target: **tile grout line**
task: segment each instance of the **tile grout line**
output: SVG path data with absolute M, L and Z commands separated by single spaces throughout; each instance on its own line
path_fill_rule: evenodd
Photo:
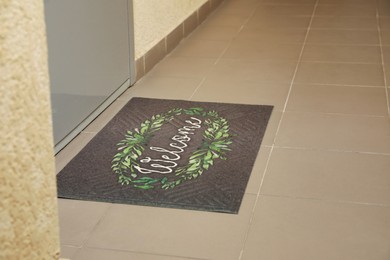
M 247 19 L 245 19 L 245 20 L 240 27 L 233 37 L 229 41 L 229 42 L 226 47 L 219 56 L 216 61 L 214 65 L 215 65 L 221 60 L 223 56 L 227 51 L 230 48 L 231 44 L 235 38 L 239 35 L 245 26 L 254 15 L 257 8 L 260 4 L 260 2 L 259 2 L 254 9 L 249 15 Z
M 312 22 L 313 22 L 314 14 L 318 5 L 318 0 L 317 0 L 315 5 L 314 8 L 312 16 L 310 21 L 308 27 L 303 43 L 300 54 L 298 58 L 297 64 L 295 68 L 293 76 L 291 82 L 290 86 L 283 109 L 283 113 L 287 110 L 286 109 L 291 93 L 293 85 L 295 82 L 295 80 L 300 63 L 301 63 L 303 54 L 307 40 L 309 35 Z M 283 115 L 282 113 L 282 117 L 280 121 L 275 135 L 275 139 L 276 139 L 276 135 L 279 131 L 282 119 L 283 119 Z
M 328 86 L 339 87 L 337 86 L 344 87 L 350 87 L 367 88 L 384 88 L 384 86 L 368 85 L 359 85 L 341 84 L 323 83 L 319 83 L 297 82 L 296 84 L 302 85 L 306 85 L 323 86 Z
M 99 219 L 93 227 L 80 244 L 80 245 L 77 246 L 73 245 L 62 244 L 60 240 L 60 245 L 69 246 L 73 247 L 78 248 L 74 256 L 78 256 L 76 255 L 81 251 L 78 251 L 84 248 L 89 248 L 86 245 L 91 237 L 92 237 L 92 233 L 96 230 L 97 226 L 100 224 L 104 217 L 108 214 L 109 210 L 113 207 L 113 203 L 105 203 L 108 204 L 108 205 L 104 212 L 101 215 Z M 101 202 L 97 202 L 95 203 L 99 203 Z
M 385 203 L 377 203 L 363 202 L 347 200 L 336 200 L 332 199 L 316 198 L 312 197 L 296 196 L 281 195 L 273 194 L 262 194 L 262 196 L 280 198 L 287 198 L 301 200 L 321 201 L 324 202 L 338 204 L 344 204 L 351 205 L 349 204 L 366 206 L 383 207 L 390 208 L 390 205 Z
M 334 64 L 346 64 L 351 65 L 349 64 L 356 65 L 379 65 L 382 63 L 378 62 L 363 62 L 345 61 L 336 61 L 318 60 L 303 60 L 300 62 L 305 63 L 317 63 Z M 326 46 L 325 44 L 324 46 Z
M 244 27 L 253 16 L 258 5 L 259 7 L 260 3 L 258 3 L 252 12 L 248 17 L 243 23 L 239 29 L 232 38 L 233 39 L 230 39 L 226 47 L 225 48 L 217 58 L 214 63 L 213 65 L 203 78 L 199 85 L 197 87 L 189 98 L 189 100 L 192 100 L 193 97 L 199 89 L 201 85 L 205 82 L 208 75 L 215 65 L 217 65 L 220 60 L 221 60 L 223 56 L 227 51 L 230 48 L 231 44 L 235 38 L 241 32 Z M 203 23 L 207 25 L 207 20 L 206 23 Z
M 245 233 L 243 242 L 241 250 L 239 255 L 238 260 L 241 260 L 243 256 L 244 251 L 249 234 L 250 228 L 252 224 L 257 203 L 259 199 L 258 193 L 259 194 L 259 190 L 256 196 L 255 202 L 251 212 L 251 214 L 248 225 L 247 224 L 247 229 Z M 245 24 L 247 24 L 250 18 L 253 17 L 256 10 L 260 5 L 261 7 L 261 1 L 259 1 L 259 2 L 248 19 L 246 21 L 240 28 L 237 34 L 241 32 L 243 29 Z M 271 156 L 274 147 L 275 146 L 271 145 L 270 150 L 266 163 L 265 169 L 263 172 L 263 178 L 264 176 L 266 171 L 268 167 Z M 260 186 L 260 188 L 263 181 L 263 180 L 264 179 L 262 178 Z M 258 148 L 261 149 L 261 148 L 262 147 Z
M 389 156 L 390 154 L 390 153 L 382 152 L 359 151 L 357 150 L 343 150 L 327 148 L 306 147 L 302 146 L 281 146 L 275 145 L 272 147 L 280 149 L 299 150 L 314 151 L 330 152 L 335 153 L 348 153 L 361 154 L 370 155 L 385 156 Z M 271 147 L 269 146 L 264 146 L 267 147 Z
M 382 69 L 384 81 L 385 88 L 385 92 L 387 105 L 388 116 L 390 119 L 390 105 L 388 89 L 387 81 L 386 76 L 386 72 L 384 56 L 383 48 L 381 31 L 379 15 L 378 6 L 378 4 L 377 3 L 376 12 L 377 29 L 379 40 L 379 44 L 381 55 Z
M 296 113 L 303 114 L 313 114 L 326 116 L 330 116 L 349 117 L 360 117 L 379 118 L 388 118 L 387 113 L 383 115 L 367 114 L 340 113 L 335 112 L 331 112 L 313 111 L 296 110 L 292 110 L 286 109 L 286 111 L 279 111 L 282 112 Z
M 253 222 L 256 208 L 260 198 L 261 189 L 268 169 L 270 160 L 275 146 L 275 141 L 281 125 L 287 105 L 292 89 L 295 79 L 303 54 L 304 50 L 310 30 L 314 17 L 318 4 L 319 0 L 316 0 L 311 17 L 309 22 L 304 40 L 302 46 L 300 54 L 297 61 L 293 76 L 291 80 L 290 87 L 286 99 L 278 125 L 270 150 L 265 167 L 256 198 L 254 205 L 252 209 L 251 216 L 249 222 L 248 227 L 245 234 L 243 246 L 239 256 L 239 260 L 242 259 L 246 244 L 249 236 L 249 232 Z
M 174 255 L 162 254 L 151 252 L 138 251 L 122 249 L 113 248 L 105 247 L 91 246 L 87 246 L 83 248 L 89 249 L 93 249 L 110 251 L 128 253 L 133 254 L 153 256 L 164 257 L 169 257 L 173 259 L 178 259 L 197 260 L 207 260 L 209 259 L 193 257 L 189 256 L 182 256 Z
M 189 100 L 191 101 L 193 97 L 198 90 L 205 81 L 206 79 L 206 77 L 203 77 L 201 81 L 197 86 L 193 92 L 188 99 Z
M 114 203 L 106 203 L 109 204 L 107 208 L 100 217 L 99 219 L 93 227 L 85 238 L 83 242 L 81 244 L 81 248 L 85 248 L 88 242 L 93 236 L 93 234 L 94 232 L 101 223 L 103 220 L 107 215 L 111 208 L 112 209 L 114 207 Z
M 319 31 L 323 30 L 325 31 L 329 30 L 336 31 L 371 31 L 373 32 L 377 30 L 374 28 L 356 28 L 338 27 L 333 28 L 331 27 L 313 27 L 313 30 Z M 341 17 L 358 18 L 366 18 L 368 17 L 360 16 L 343 16 Z M 322 16 L 322 18 L 329 18 L 333 16 L 331 16 Z M 316 17 L 321 17 L 319 16 L 318 16 Z M 371 18 L 376 18 L 374 17 L 373 17 Z
M 265 169 L 263 171 L 263 175 L 261 180 L 259 190 L 258 188 L 257 194 L 252 194 L 255 195 L 256 195 L 256 197 L 254 205 L 252 209 L 251 215 L 249 221 L 247 229 L 245 233 L 243 244 L 243 246 L 240 252 L 240 254 L 238 260 L 240 260 L 242 259 L 245 248 L 249 235 L 250 229 L 252 225 L 254 218 L 256 207 L 260 197 L 260 192 L 264 177 L 268 168 L 271 157 L 274 147 L 274 145 L 273 144 L 270 148 L 270 152 L 269 152 L 267 160 L 265 165 Z

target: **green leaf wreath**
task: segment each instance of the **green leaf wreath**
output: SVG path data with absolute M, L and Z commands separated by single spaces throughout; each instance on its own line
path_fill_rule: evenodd
M 134 131 L 127 131 L 125 138 L 118 143 L 118 152 L 113 158 L 111 167 L 114 173 L 118 175 L 118 182 L 123 185 L 131 185 L 137 188 L 148 190 L 160 185 L 162 189 L 171 189 L 184 182 L 198 177 L 213 164 L 215 159 L 219 159 L 226 160 L 225 152 L 230 150 L 229 146 L 232 142 L 233 135 L 229 132 L 229 125 L 227 120 L 219 115 L 216 111 L 206 111 L 202 108 L 195 107 L 187 109 L 177 108 L 172 109 L 165 113 L 154 115 L 152 118 L 141 123 L 140 128 L 135 128 Z M 134 166 L 139 166 L 137 159 L 141 156 L 147 144 L 155 132 L 159 131 L 164 124 L 183 113 L 187 115 L 195 116 L 196 115 L 205 117 L 205 123 L 206 129 L 203 134 L 204 139 L 200 147 L 191 154 L 187 165 L 175 168 L 174 177 L 169 177 L 156 178 L 145 176 L 140 177 Z

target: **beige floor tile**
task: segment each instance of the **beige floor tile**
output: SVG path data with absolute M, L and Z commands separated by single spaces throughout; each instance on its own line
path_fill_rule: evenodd
M 291 93 L 287 107 L 287 111 L 315 112 L 330 113 L 355 114 L 358 115 L 372 115 L 387 116 L 387 106 L 384 88 L 360 87 L 313 85 L 294 85 Z
M 247 23 L 245 24 L 244 28 L 263 29 L 300 29 L 298 28 L 307 29 L 310 21 L 310 16 L 280 16 L 264 15 L 259 16 L 255 16 L 251 17 Z
M 176 49 L 171 52 L 170 57 L 190 57 L 211 58 L 218 58 L 227 47 L 229 42 L 221 41 L 208 40 L 200 39 L 202 40 L 195 39 L 197 40 L 185 40 L 180 43 L 176 48 Z
M 204 26 L 213 26 L 211 27 L 220 26 L 226 26 L 233 27 L 237 29 L 240 29 L 246 22 L 248 18 L 248 15 L 244 14 L 233 14 L 229 13 L 225 14 L 226 13 L 215 11 L 212 15 L 208 17 L 204 24 Z
M 298 113 L 286 112 L 283 118 L 281 126 L 276 141 L 277 146 L 318 148 L 325 149 L 333 149 L 345 151 L 356 151 L 386 153 L 390 153 L 390 126 L 389 119 L 385 117 L 378 117 L 339 115 L 334 115 L 310 113 Z
M 249 27 L 244 27 L 242 31 L 236 37 L 241 40 L 250 40 L 254 43 L 261 43 L 266 42 L 275 43 L 273 42 L 280 43 L 303 43 L 307 30 L 305 29 L 282 29 L 278 28 L 268 29 L 256 29 Z M 279 49 L 282 50 L 282 48 Z
M 73 260 L 75 258 L 73 258 L 76 253 L 80 248 L 80 247 L 69 246 L 61 245 L 60 253 L 60 257 L 63 258 L 69 259 Z
M 229 41 L 235 37 L 238 33 L 239 31 L 236 27 L 232 26 L 216 26 L 202 25 L 191 34 L 188 38 L 190 40 L 194 39 L 199 40 L 203 40 L 222 41 Z
M 206 58 L 184 57 L 166 57 L 149 72 L 148 76 L 153 76 L 176 77 L 201 78 L 202 78 L 208 73 L 213 66 L 216 61 L 216 58 Z
M 390 86 L 388 86 L 387 89 L 387 97 L 388 111 L 389 121 L 390 119 Z
M 337 201 L 350 201 L 364 203 L 369 203 L 386 205 L 390 205 L 390 177 L 387 173 L 390 168 L 390 155 L 380 155 L 309 150 L 274 148 L 265 178 L 264 182 L 261 189 L 262 194 L 304 198 L 309 198 L 330 200 Z
M 318 2 L 320 5 L 325 4 L 331 4 L 348 5 L 372 5 L 376 6 L 376 1 L 372 0 L 319 0 Z
M 159 77 L 146 76 L 125 92 L 122 96 L 117 99 L 122 100 L 129 100 L 133 97 L 157 98 L 174 99 L 189 99 L 201 82 L 203 80 L 200 78 L 191 78 L 169 77 L 157 76 Z
M 233 7 L 231 8 L 246 6 L 251 7 L 256 6 L 259 2 L 259 0 L 224 0 L 223 3 L 222 7 L 226 6 Z
M 305 46 L 302 58 L 303 61 L 313 61 L 336 62 L 344 62 L 367 63 L 382 63 L 381 54 L 381 50 L 379 46 L 367 46 L 345 45 L 317 45 L 307 44 Z
M 343 85 L 377 86 L 384 86 L 383 72 L 381 64 L 363 64 L 327 63 L 302 62 L 299 67 L 295 80 L 295 82 L 300 83 L 334 84 Z
M 55 156 L 56 172 L 57 173 L 59 173 L 70 161 L 73 157 L 79 153 L 82 149 L 95 135 L 95 133 L 80 133 L 79 135 Z
M 347 44 L 370 45 L 378 45 L 379 43 L 378 30 L 343 30 L 315 29 L 311 29 L 308 36 L 307 41 L 308 44 Z
M 210 73 L 209 76 L 213 77 L 217 77 L 224 78 L 228 80 L 236 81 L 241 80 L 249 82 L 259 82 L 257 83 L 269 82 L 290 83 L 292 79 L 296 65 L 296 62 L 292 61 L 276 61 L 268 60 L 260 61 L 237 59 L 220 59 L 216 65 Z
M 236 14 L 250 16 L 250 15 L 259 3 L 256 1 L 245 1 L 245 3 L 237 1 L 227 1 L 221 5 L 218 9 L 217 11 L 218 13 L 229 14 Z
M 222 78 L 207 78 L 198 89 L 191 100 L 198 101 L 221 102 L 266 105 L 273 105 L 275 110 L 282 111 L 286 100 L 290 85 L 289 84 L 271 83 L 261 83 L 237 81 L 233 81 Z
M 266 166 L 271 149 L 270 147 L 266 147 L 262 146 L 260 149 L 251 174 L 248 182 L 247 187 L 245 192 L 251 194 L 258 194 Z
M 273 111 L 270 119 L 268 123 L 267 127 L 262 143 L 262 145 L 266 145 L 270 146 L 274 144 L 274 141 L 279 124 L 282 116 L 282 112 L 277 111 Z
M 377 30 L 377 21 L 376 17 L 359 17 L 339 16 L 314 16 L 311 26 L 312 29 L 364 29 Z
M 390 63 L 386 63 L 384 67 L 385 68 L 386 78 L 386 83 L 389 88 L 390 84 Z
M 388 84 L 387 89 L 387 95 L 388 99 L 387 97 L 388 104 L 388 108 L 389 114 L 390 117 L 390 87 Z M 390 82 L 389 80 L 388 82 Z
M 385 0 L 379 0 L 377 1 L 378 5 L 378 13 L 379 17 L 390 17 L 390 5 L 389 1 Z
M 285 4 L 294 5 L 292 4 L 304 5 L 309 4 L 314 5 L 316 2 L 316 0 L 295 0 L 293 1 L 289 0 L 261 0 L 260 4 Z
M 148 254 L 142 253 L 138 253 L 122 251 L 109 250 L 105 249 L 87 248 L 82 248 L 72 260 L 129 260 L 184 260 L 189 258 L 176 257 L 174 256 L 165 256 Z
M 331 203 L 322 201 L 304 200 L 270 197 L 262 197 L 257 205 L 253 222 L 243 256 L 241 260 L 266 259 L 281 260 L 285 259 L 294 260 L 368 260 L 383 260 L 389 257 L 390 224 L 390 209 L 386 207 L 365 206 L 363 205 Z
M 250 8 L 245 6 L 237 7 L 222 7 L 222 5 L 220 9 L 218 9 L 218 13 L 225 15 L 240 15 L 248 17 L 252 14 L 255 7 L 250 7 Z
M 382 44 L 386 45 L 390 45 L 390 30 L 381 30 L 381 36 Z
M 390 17 L 380 17 L 379 20 L 380 29 L 383 30 L 390 30 Z
M 255 201 L 256 197 L 255 195 L 246 194 L 242 203 L 239 215 L 231 214 L 213 213 L 194 211 L 120 205 L 115 205 L 111 208 L 95 230 L 87 243 L 87 246 L 102 248 L 134 251 L 154 254 L 155 253 L 163 255 L 174 255 L 184 257 L 188 257 L 212 259 L 238 259 L 243 244 L 246 231 Z
M 318 5 L 316 9 L 315 15 L 318 16 L 346 16 L 369 17 L 376 17 L 376 7 L 375 3 L 373 4 L 363 4 L 365 5 L 355 3 L 351 4 L 348 4 L 342 3 L 340 4 Z
M 259 1 L 257 0 L 226 0 L 228 1 L 223 1 L 223 3 L 218 10 L 219 11 L 224 9 L 225 8 L 233 8 L 231 9 L 240 8 L 252 8 L 252 9 L 258 5 Z
M 248 59 L 249 60 L 288 60 L 297 61 L 302 48 L 302 44 L 291 44 L 263 42 L 259 42 L 249 39 L 244 39 L 240 38 L 233 41 L 227 50 L 222 57 L 225 58 Z
M 83 245 L 83 244 L 90 235 L 100 220 L 110 207 L 111 204 L 105 203 L 72 200 L 62 199 L 58 200 L 59 211 L 60 241 L 62 245 L 79 247 Z
M 293 16 L 312 15 L 314 9 L 314 5 L 310 4 L 304 5 L 295 4 L 289 5 L 276 5 L 278 4 L 272 5 L 268 5 L 264 4 L 266 5 L 260 5 L 256 10 L 254 14 L 254 16 L 270 15 L 280 15 Z

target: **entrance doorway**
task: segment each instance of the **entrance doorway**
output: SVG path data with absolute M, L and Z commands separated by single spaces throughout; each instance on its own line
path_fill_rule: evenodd
M 45 0 L 45 15 L 47 32 L 49 59 L 49 68 L 51 91 L 55 149 L 56 154 L 60 150 L 78 134 L 97 116 L 134 82 L 133 19 L 132 0 Z

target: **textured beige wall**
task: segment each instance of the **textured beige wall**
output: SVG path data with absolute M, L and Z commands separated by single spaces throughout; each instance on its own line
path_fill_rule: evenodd
M 204 3 L 208 0 L 133 0 L 133 6 L 134 10 L 135 58 L 137 59 L 142 56 L 173 30 Z
M 0 0 L 0 116 L 1 120 L 0 129 L 0 259 L 30 260 L 57 259 L 59 252 L 57 209 L 54 168 L 51 117 L 50 107 L 45 30 L 43 14 L 43 0 Z

